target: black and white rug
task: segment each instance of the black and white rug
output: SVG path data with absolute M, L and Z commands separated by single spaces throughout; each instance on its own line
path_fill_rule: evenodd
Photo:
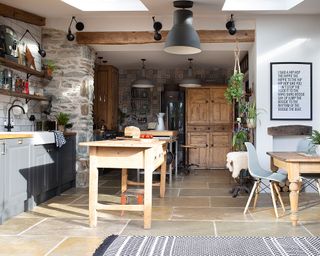
M 267 256 L 271 255 L 278 256 L 282 255 L 291 256 L 316 256 L 320 255 L 320 237 L 223 237 L 201 236 L 122 236 L 112 235 L 105 239 L 105 240 L 95 252 L 93 256 L 214 256 L 243 256 L 247 255 L 256 256 Z

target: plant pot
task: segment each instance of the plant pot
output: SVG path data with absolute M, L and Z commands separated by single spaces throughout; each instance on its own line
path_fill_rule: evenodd
M 58 125 L 58 131 L 64 132 L 65 130 L 65 126 L 63 125 Z
M 317 155 L 320 156 L 320 145 L 316 145 L 315 150 Z
M 256 120 L 254 119 L 248 119 L 246 120 L 247 124 L 247 127 L 251 129 L 254 129 L 256 126 Z

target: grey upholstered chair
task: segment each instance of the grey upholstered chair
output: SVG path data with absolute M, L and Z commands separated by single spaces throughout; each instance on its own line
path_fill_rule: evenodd
M 318 173 L 301 173 L 300 175 L 302 179 L 303 182 L 302 189 L 307 187 L 309 186 L 318 192 L 320 196 L 320 174 Z M 314 148 L 309 139 L 304 139 L 298 142 L 297 151 L 300 152 L 308 154 L 312 154 L 312 155 L 316 153 Z M 316 188 L 314 184 L 314 183 L 316 183 Z
M 255 208 L 259 192 L 260 192 L 260 184 L 262 180 L 266 180 L 270 182 L 270 188 L 275 214 L 278 219 L 278 214 L 275 195 L 274 190 L 275 190 L 278 198 L 281 204 L 283 211 L 285 211 L 284 205 L 276 183 L 284 183 L 287 179 L 287 175 L 283 173 L 272 172 L 271 170 L 266 170 L 261 167 L 259 163 L 256 151 L 252 143 L 246 142 L 245 145 L 247 149 L 248 157 L 248 167 L 250 174 L 255 180 L 255 182 L 245 207 L 244 214 L 247 212 L 254 193 L 255 193 L 255 196 L 253 208 Z

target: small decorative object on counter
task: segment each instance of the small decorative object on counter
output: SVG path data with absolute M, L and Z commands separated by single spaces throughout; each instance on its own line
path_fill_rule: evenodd
M 158 120 L 156 128 L 156 130 L 165 130 L 164 120 L 163 118 L 165 114 L 166 113 L 158 113 L 157 116 Z
M 54 70 L 56 70 L 56 66 L 55 63 L 51 60 L 46 60 L 44 64 L 42 66 L 42 71 L 43 69 L 45 73 L 45 77 L 50 80 L 52 79 L 52 75 Z
M 21 93 L 24 91 L 24 82 L 20 77 L 16 77 L 14 87 L 15 85 L 15 91 Z

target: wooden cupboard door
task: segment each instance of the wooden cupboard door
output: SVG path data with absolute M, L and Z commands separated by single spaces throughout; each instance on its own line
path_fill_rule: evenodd
M 110 67 L 109 75 L 108 88 L 107 109 L 107 124 L 106 122 L 107 129 L 109 129 L 113 130 L 117 129 L 118 115 L 118 99 L 119 95 L 118 90 L 118 82 L 119 78 L 117 69 Z
M 203 147 L 195 149 L 189 149 L 189 155 L 188 153 L 189 159 L 189 163 L 197 164 L 202 168 L 207 168 L 208 164 L 208 153 L 209 133 L 188 132 L 187 135 L 187 141 L 188 145 L 199 145 L 203 146 Z
M 187 92 L 186 102 L 187 108 L 187 114 L 186 112 L 187 118 L 187 124 L 192 125 L 208 125 L 210 120 L 209 119 L 209 105 L 210 89 L 188 89 Z
M 232 121 L 232 105 L 227 103 L 224 94 L 226 87 L 222 87 L 224 88 L 218 88 L 210 89 L 210 123 L 212 124 L 227 123 L 231 123 Z
M 226 156 L 229 151 L 230 153 L 231 147 L 231 134 L 229 133 L 211 133 L 210 136 L 210 143 L 209 164 L 210 168 L 225 168 L 226 162 Z

